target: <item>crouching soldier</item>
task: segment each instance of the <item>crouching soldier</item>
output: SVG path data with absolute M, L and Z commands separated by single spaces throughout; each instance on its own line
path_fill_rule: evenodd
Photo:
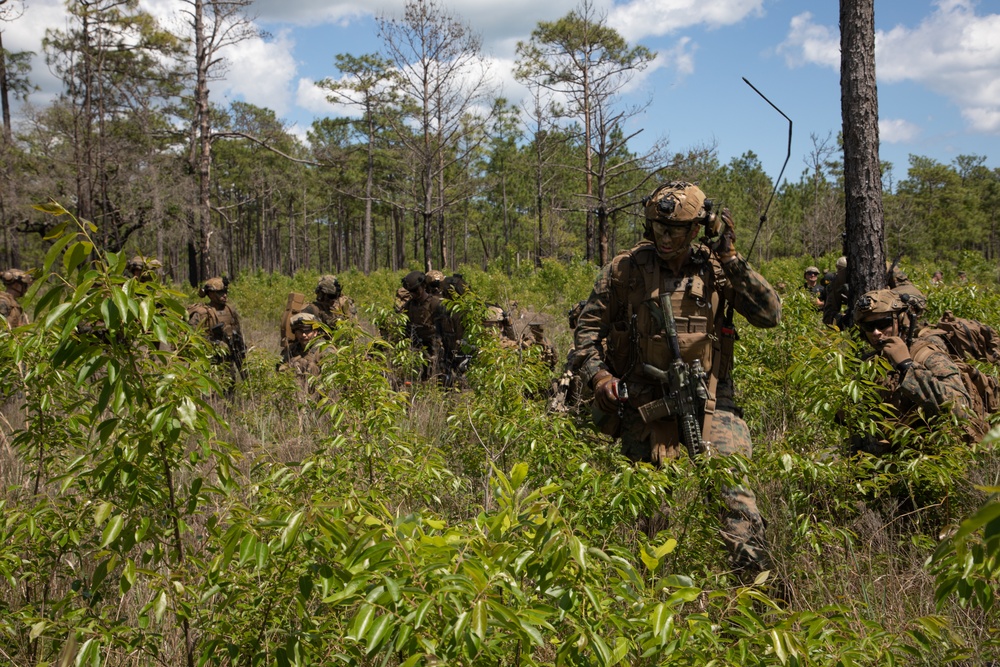
M 290 324 L 294 339 L 282 352 L 282 361 L 278 367 L 278 371 L 283 372 L 290 371 L 295 372 L 298 378 L 305 384 L 309 378 L 320 374 L 320 360 L 323 348 L 311 343 L 320 336 L 319 321 L 314 314 L 301 312 L 292 316 Z
M 977 407 L 978 395 L 970 392 L 958 363 L 951 357 L 945 340 L 932 330 L 921 331 L 916 322 L 919 298 L 898 290 L 885 289 L 867 292 L 857 301 L 853 313 L 853 320 L 875 352 L 889 363 L 892 369 L 883 381 L 882 401 L 895 407 L 901 423 L 912 424 L 921 418 L 920 414 L 934 415 L 949 409 L 963 420 L 963 425 L 970 439 L 978 439 L 986 432 L 986 425 Z M 870 436 L 857 436 L 851 439 L 853 448 L 877 455 L 886 453 L 891 446 L 887 438 L 880 439 Z

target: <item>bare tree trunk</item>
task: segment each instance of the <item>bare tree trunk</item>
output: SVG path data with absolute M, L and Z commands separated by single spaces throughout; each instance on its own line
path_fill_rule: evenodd
M 2 108 L 3 135 L 6 142 L 9 146 L 12 138 L 11 119 L 10 115 L 8 82 L 6 61 L 3 46 L 2 37 L 3 31 L 0 29 L 0 108 Z
M 845 227 L 846 231 L 845 254 L 848 259 L 848 279 L 853 297 L 886 286 L 884 239 L 884 220 L 879 153 L 878 110 L 875 63 L 874 0 L 840 0 L 842 113 L 843 119 L 845 197 L 846 210 Z
M 289 196 L 287 213 L 288 225 L 288 276 L 294 276 L 298 267 L 298 263 L 296 251 L 296 240 L 295 217 L 293 207 L 293 202 L 291 196 Z

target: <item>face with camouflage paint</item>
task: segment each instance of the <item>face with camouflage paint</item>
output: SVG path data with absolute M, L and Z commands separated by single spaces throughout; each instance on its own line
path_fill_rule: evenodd
M 699 226 L 693 222 L 675 223 L 669 223 L 657 220 L 650 222 L 658 257 L 663 260 L 668 261 L 675 260 L 686 253 L 699 233 Z

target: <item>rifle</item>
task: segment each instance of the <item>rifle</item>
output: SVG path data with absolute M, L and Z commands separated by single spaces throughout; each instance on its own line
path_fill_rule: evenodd
M 228 346 L 231 354 L 241 378 L 245 380 L 246 376 L 244 369 L 244 363 L 247 352 L 247 348 L 241 332 L 237 329 L 227 341 Z
M 703 439 L 699 419 L 708 398 L 706 375 L 699 359 L 687 364 L 681 356 L 676 326 L 669 294 L 663 294 L 660 298 L 663 322 L 671 347 L 674 359 L 669 368 L 665 370 L 643 363 L 644 372 L 660 382 L 663 393 L 662 397 L 640 407 L 639 412 L 646 424 L 667 417 L 677 418 L 680 438 L 690 457 L 694 459 L 708 451 L 710 444 Z
M 224 324 L 220 322 L 213 326 L 210 330 L 210 340 L 217 342 L 223 342 L 226 346 L 228 352 L 227 359 L 233 361 L 236 366 L 241 378 L 245 380 L 244 363 L 247 351 L 246 345 L 242 335 L 237 329 L 231 336 L 226 336 Z

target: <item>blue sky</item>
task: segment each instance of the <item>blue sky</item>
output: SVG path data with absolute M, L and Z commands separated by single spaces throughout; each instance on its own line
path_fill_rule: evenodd
M 838 1 L 829 0 L 594 0 L 594 4 L 631 43 L 644 45 L 658 53 L 657 62 L 632 83 L 623 100 L 652 103 L 631 129 L 643 128 L 636 149 L 664 136 L 674 152 L 714 142 L 723 163 L 752 150 L 770 176 L 776 177 L 786 153 L 787 123 L 741 80 L 745 76 L 794 121 L 794 138 L 785 178 L 797 180 L 813 147 L 812 137 L 834 140 L 840 128 Z M 1000 0 L 875 0 L 882 159 L 894 163 L 896 179 L 904 178 L 910 153 L 950 163 L 960 154 L 984 155 L 988 166 L 1000 168 Z M 405 0 L 257 0 L 252 10 L 269 38 L 240 43 L 226 54 L 230 65 L 226 80 L 214 83 L 212 94 L 216 104 L 239 98 L 274 110 L 302 137 L 314 118 L 347 112 L 327 103 L 314 81 L 339 75 L 333 65 L 335 54 L 378 52 L 374 15 L 401 14 Z M 510 74 L 517 41 L 527 39 L 538 21 L 558 19 L 576 7 L 579 0 L 441 0 L 440 4 L 481 33 L 496 82 L 506 97 L 516 101 L 525 93 Z M 3 39 L 8 50 L 37 50 L 45 28 L 63 26 L 65 12 L 60 0 L 29 0 L 22 17 L 6 27 Z M 58 88 L 41 59 L 36 61 L 36 81 L 43 87 L 33 101 L 43 104 Z M 177 0 L 142 0 L 142 4 L 166 22 L 176 20 Z

